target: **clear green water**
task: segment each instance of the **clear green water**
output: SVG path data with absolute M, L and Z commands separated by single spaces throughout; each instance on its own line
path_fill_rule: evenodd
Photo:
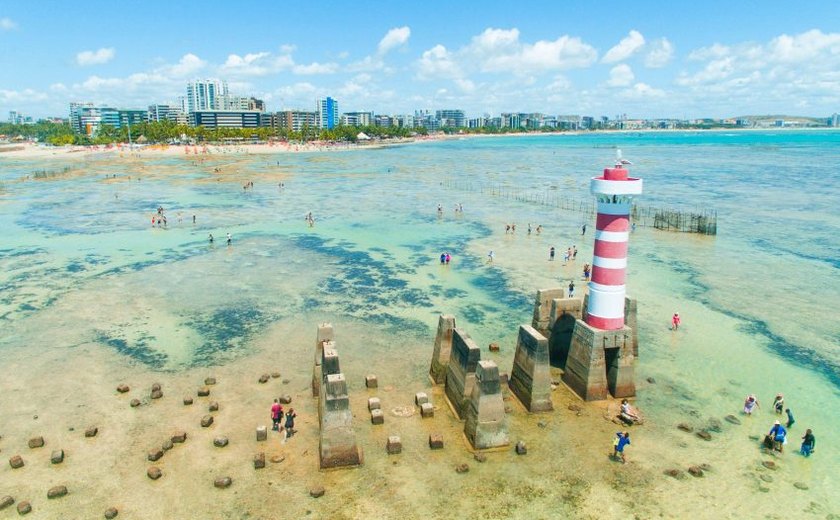
M 812 498 L 836 513 L 839 501 L 832 480 L 840 454 L 830 440 L 840 423 L 833 411 L 840 409 L 840 212 L 836 211 L 840 188 L 840 132 L 748 132 L 548 136 L 456 140 L 377 150 L 210 158 L 200 165 L 181 158 L 126 160 L 103 157 L 74 162 L 70 172 L 59 161 L 0 159 L 0 351 L 18 348 L 60 350 L 91 343 L 145 370 L 175 373 L 247 359 L 271 327 L 309 341 L 319 320 L 336 323 L 342 359 L 361 370 L 376 357 L 401 376 L 424 383 L 438 313 L 454 314 L 481 346 L 493 341 L 513 345 L 518 324 L 530 322 L 535 289 L 566 284 L 591 257 L 592 233 L 580 237 L 581 214 L 445 187 L 452 179 L 588 200 L 588 179 L 610 163 L 618 145 L 646 184 L 642 204 L 718 210 L 717 237 L 667 233 L 640 227 L 631 238 L 628 292 L 639 300 L 640 353 L 638 403 L 651 421 L 650 436 L 634 442 L 639 454 L 679 463 L 688 455 L 731 467 L 733 480 L 758 458 L 749 435 L 759 435 L 773 423 L 770 407 L 774 393 L 783 392 L 797 419 L 786 456 L 786 482 L 807 481 Z M 686 442 L 673 427 L 679 421 L 702 426 L 708 418 L 738 412 L 747 393 L 756 393 L 765 409 L 736 430 L 727 425 L 713 449 Z M 808 461 L 791 453 L 806 426 L 815 429 L 819 452 Z M 580 252 L 576 263 L 547 262 L 549 246 L 564 249 L 574 244 Z M 760 494 L 748 479 L 743 485 L 770 506 L 786 507 L 783 493 Z M 166 207 L 167 229 L 149 225 L 158 205 Z M 668 331 L 669 316 L 679 310 L 684 325 L 678 333 Z M 437 263 L 444 250 L 454 255 L 449 267 Z M 528 222 L 544 226 L 540 235 L 526 233 Z M 504 234 L 505 223 L 517 223 L 516 235 Z M 303 218 L 311 210 L 317 221 L 310 229 Z M 507 370 L 510 355 L 494 358 Z M 484 259 L 490 249 L 497 255 L 491 266 Z M 342 322 L 357 335 L 341 335 Z M 737 490 L 727 503 L 736 512 Z M 224 245 L 225 233 L 233 234 L 233 246 Z M 34 180 L 39 169 L 55 173 Z M 241 189 L 247 179 L 255 182 L 253 190 Z M 464 205 L 463 215 L 452 210 L 457 202 Z

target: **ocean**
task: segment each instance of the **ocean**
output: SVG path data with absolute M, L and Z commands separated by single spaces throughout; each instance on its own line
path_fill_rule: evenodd
M 276 368 L 288 382 L 270 391 L 293 393 L 304 415 L 316 415 L 307 393 L 317 323 L 333 322 L 366 459 L 365 469 L 322 476 L 317 471 L 317 420 L 301 418 L 300 452 L 278 442 L 274 448 L 296 462 L 290 474 L 306 482 L 326 479 L 338 498 L 288 505 L 291 513 L 356 517 L 441 517 L 453 511 L 503 517 L 551 518 L 559 511 L 574 517 L 662 517 L 743 518 L 840 515 L 840 498 L 833 481 L 840 452 L 832 440 L 840 421 L 831 411 L 840 409 L 840 198 L 840 131 L 776 131 L 603 133 L 454 139 L 375 149 L 287 154 L 236 154 L 135 157 L 116 153 L 69 159 L 17 159 L 0 155 L 0 347 L 2 451 L 9 454 L 30 435 L 45 431 L 70 446 L 80 443 L 69 430 L 96 421 L 112 425 L 102 441 L 113 453 L 100 463 L 60 469 L 79 489 L 64 506 L 53 501 L 41 506 L 51 518 L 67 515 L 68 502 L 76 512 L 103 511 L 112 495 L 140 517 L 174 517 L 198 510 L 203 517 L 267 517 L 274 496 L 263 478 L 238 497 L 221 499 L 212 485 L 161 489 L 150 502 L 140 492 L 152 483 L 142 473 L 149 438 L 185 421 L 180 403 L 134 411 L 112 394 L 118 382 L 161 380 L 183 394 L 210 372 L 238 380 L 229 391 L 231 436 L 240 435 L 246 459 L 255 448 L 243 446 L 269 407 L 271 393 L 254 383 L 259 374 Z M 603 419 L 615 402 L 588 405 L 580 421 L 565 407 L 576 400 L 562 384 L 555 392 L 557 411 L 543 419 L 511 409 L 511 437 L 528 439 L 531 452 L 524 458 L 498 453 L 463 477 L 446 466 L 469 453 L 458 436 L 460 425 L 442 405 L 436 415 L 437 427 L 453 435 L 444 456 L 424 448 L 426 427 L 388 417 L 386 430 L 402 432 L 407 455 L 393 468 L 382 448 L 383 434 L 367 425 L 365 373 L 377 372 L 385 400 L 395 405 L 430 387 L 427 378 L 438 314 L 451 314 L 501 370 L 509 372 L 519 324 L 530 323 L 536 290 L 580 282 L 583 263 L 591 262 L 594 226 L 592 215 L 553 206 L 558 198 L 591 202 L 588 180 L 613 163 L 616 147 L 632 162 L 631 174 L 645 180 L 639 205 L 718 212 L 717 236 L 669 232 L 638 225 L 630 239 L 627 291 L 638 301 L 639 346 L 636 401 L 647 423 L 634 428 L 627 469 L 605 458 L 617 426 Z M 762 454 L 757 443 L 777 418 L 770 405 L 778 392 L 797 417 L 783 455 Z M 8 468 L 0 473 L 0 491 L 45 495 L 36 482 L 62 480 L 44 463 L 26 478 Z M 199 457 L 207 477 L 223 467 L 239 481 L 257 478 L 234 457 L 196 452 L 184 456 L 184 466 Z M 703 479 L 677 480 L 662 471 L 703 463 L 711 467 Z M 806 427 L 817 437 L 817 452 L 808 459 L 795 454 Z M 746 395 L 756 394 L 762 407 L 752 418 L 739 414 Z M 710 443 L 675 428 L 680 423 L 713 431 Z M 112 480 L 112 468 L 126 458 L 137 470 Z M 158 206 L 165 208 L 166 226 L 151 225 Z M 562 250 L 576 246 L 578 258 L 564 265 Z M 674 311 L 683 317 L 679 332 L 668 329 Z M 463 486 L 463 497 L 446 495 L 451 486 Z M 491 341 L 503 346 L 498 354 L 483 349 Z M 94 447 L 77 446 L 78 453 L 94 457 Z M 437 261 L 444 251 L 453 255 L 449 266 Z M 554 263 L 547 260 L 551 245 L 560 252 Z M 742 424 L 719 423 L 733 413 Z M 170 500 L 183 494 L 191 497 L 180 506 Z M 527 193 L 525 200 L 498 194 Z M 434 463 L 449 468 L 433 476 Z M 760 464 L 774 460 L 776 471 Z

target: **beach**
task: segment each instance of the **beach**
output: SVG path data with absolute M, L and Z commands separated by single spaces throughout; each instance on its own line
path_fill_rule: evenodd
M 838 519 L 840 500 L 832 479 L 839 453 L 830 440 L 840 421 L 827 411 L 840 406 L 837 307 L 837 229 L 832 166 L 838 161 L 837 132 L 672 133 L 451 139 L 385 148 L 246 145 L 73 151 L 34 147 L 0 154 L 0 216 L 6 224 L 0 254 L 2 383 L 0 449 L 6 458 L 21 454 L 26 466 L 0 470 L 0 494 L 32 502 L 34 518 L 96 518 L 114 506 L 123 518 L 361 518 L 437 518 L 463 516 L 494 518 L 760 518 L 788 516 Z M 614 159 L 616 145 L 633 161 L 631 172 L 646 179 L 642 204 L 717 209 L 720 231 L 716 238 L 638 228 L 630 237 L 628 293 L 639 301 L 640 356 L 636 364 L 637 397 L 646 424 L 629 428 L 615 423 L 619 400 L 583 402 L 560 381 L 560 369 L 552 369 L 554 412 L 530 415 L 505 387 L 504 394 L 512 445 L 477 461 L 442 392 L 427 379 L 438 315 L 451 313 L 481 348 L 481 356 L 510 373 L 518 326 L 530 323 L 536 290 L 575 283 L 584 292 L 581 268 L 592 256 L 593 233 L 580 234 L 584 214 L 445 186 L 447 178 L 589 200 L 588 182 Z M 310 390 L 317 325 L 332 322 L 365 465 L 354 469 L 318 471 L 318 408 Z M 773 424 L 772 398 L 781 391 L 797 417 L 784 453 L 762 452 L 759 441 Z M 267 442 L 256 441 L 255 429 L 268 424 L 272 400 L 289 394 L 298 417 L 293 438 L 269 431 Z M 631 432 L 624 466 L 609 457 L 618 430 Z M 188 436 L 153 464 L 146 455 L 181 429 Z M 810 459 L 796 454 L 805 427 L 814 429 L 818 449 Z M 417 391 L 429 392 L 436 416 L 424 420 L 412 403 Z M 385 425 L 371 425 L 366 399 L 382 399 Z M 745 396 L 755 393 L 762 406 L 752 417 L 740 413 Z M 403 453 L 388 456 L 384 445 L 389 434 L 402 437 Z M 429 450 L 429 434 L 443 434 L 444 450 Z M 68 496 L 49 500 L 47 489 L 66 484 Z M 159 206 L 168 217 L 167 226 L 149 225 Z M 208 376 L 217 379 L 206 398 L 196 395 Z M 562 251 L 574 244 L 581 253 L 564 265 Z M 679 332 L 667 328 L 674 311 L 685 320 Z M 234 481 L 227 490 L 214 487 L 214 479 L 227 475 Z M 50 464 L 50 453 L 64 448 L 65 462 Z M 265 452 L 266 468 L 254 469 L 253 456 Z M 367 374 L 378 375 L 379 389 L 365 388 Z M 47 444 L 29 449 L 27 440 L 41 434 Z M 161 383 L 163 398 L 150 399 L 151 384 Z M 157 481 L 145 475 L 152 464 L 164 472 Z M 517 456 L 512 444 L 526 441 L 529 453 Z M 688 467 L 706 465 L 702 478 L 687 474 Z M 212 444 L 219 434 L 231 440 L 223 449 Z M 452 264 L 441 266 L 437 257 L 452 252 Z M 528 223 L 543 225 L 542 233 L 526 233 Z M 205 429 L 199 420 L 210 413 L 215 422 Z M 320 499 L 309 495 L 318 485 L 326 490 Z M 96 437 L 83 436 L 89 426 L 98 426 Z M 548 262 L 551 245 L 562 254 Z M 830 185 L 811 192 L 817 180 Z

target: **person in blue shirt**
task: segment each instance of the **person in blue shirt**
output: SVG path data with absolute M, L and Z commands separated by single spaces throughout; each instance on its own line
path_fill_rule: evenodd
M 624 451 L 625 446 L 630 445 L 629 432 L 616 432 L 616 438 L 614 441 L 614 449 L 613 458 L 620 458 L 622 463 L 626 463 Z
M 783 446 L 785 439 L 787 433 L 785 429 L 778 420 L 775 422 L 768 435 L 773 439 L 774 443 L 774 448 L 776 451 L 783 452 Z

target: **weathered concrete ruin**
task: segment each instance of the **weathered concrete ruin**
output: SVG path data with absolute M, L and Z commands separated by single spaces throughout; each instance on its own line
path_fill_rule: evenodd
M 476 373 L 476 379 L 465 414 L 465 435 L 475 449 L 486 449 L 502 447 L 510 444 L 506 414 L 499 379 L 499 371 L 495 362 L 483 360 L 478 362 Z
M 314 393 L 317 389 L 319 398 L 318 407 L 320 430 L 319 452 L 321 469 L 360 465 L 363 461 L 362 449 L 358 446 L 352 423 L 352 413 L 349 406 L 349 398 L 346 380 L 340 369 L 339 354 L 335 347 L 333 326 L 329 324 L 323 324 L 318 327 L 316 346 L 317 361 L 314 368 L 312 388 Z M 318 380 L 316 385 L 316 375 Z
M 515 356 L 509 384 L 511 391 L 530 412 L 541 412 L 554 410 L 551 400 L 551 388 L 548 341 L 545 337 L 532 327 L 527 325 L 521 325 L 519 331 Z
M 456 326 L 455 317 L 451 315 L 441 315 L 439 319 L 432 360 L 429 374 L 434 384 L 441 384 L 445 382 L 447 370 L 451 355 L 453 333 Z
M 359 465 L 363 463 L 362 449 L 358 446 L 352 424 L 352 413 L 349 406 L 349 398 L 346 381 L 343 374 L 328 374 L 322 383 L 322 398 L 319 404 L 321 409 L 320 432 L 320 468 L 324 469 Z
M 480 357 L 480 349 L 466 332 L 457 328 L 453 330 L 452 353 L 447 369 L 447 374 L 445 382 L 445 394 L 453 410 L 459 419 L 464 419 L 476 378 L 476 371 Z
M 320 393 L 320 387 L 323 377 L 321 368 L 323 345 L 324 341 L 334 341 L 334 330 L 332 324 L 328 323 L 323 323 L 318 326 L 317 330 L 313 373 L 312 382 L 312 393 L 313 397 L 319 397 Z
M 601 330 L 585 324 L 588 296 L 577 298 L 551 297 L 563 294 L 563 288 L 538 290 L 536 298 L 532 326 L 547 335 L 551 365 L 564 369 L 562 380 L 576 393 L 586 400 L 606 399 L 610 394 L 614 397 L 630 397 L 635 395 L 634 362 L 638 352 L 638 335 L 636 331 L 637 315 L 637 304 L 635 299 L 625 298 L 624 315 L 624 327 L 610 331 Z

